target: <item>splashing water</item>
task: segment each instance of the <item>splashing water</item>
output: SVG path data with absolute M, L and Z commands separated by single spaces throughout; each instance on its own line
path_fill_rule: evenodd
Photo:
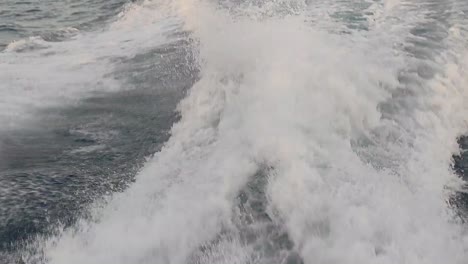
M 459 1 L 367 1 L 348 3 L 341 1 L 260 1 L 233 3 L 190 0 L 180 1 L 135 4 L 134 11 L 121 17 L 119 21 L 137 21 L 155 13 L 167 13 L 187 30 L 197 52 L 198 80 L 178 106 L 182 119 L 173 126 L 170 140 L 146 164 L 131 187 L 122 193 L 114 195 L 106 205 L 94 208 L 94 221 L 84 220 L 52 237 L 39 238 L 32 246 L 36 249 L 22 254 L 26 263 L 116 263 L 396 263 L 465 263 L 468 259 L 468 240 L 465 227 L 448 204 L 450 197 L 463 189 L 463 183 L 451 170 L 452 154 L 457 152 L 457 138 L 467 131 L 468 68 L 467 37 L 467 5 Z M 134 38 L 143 38 L 135 32 Z

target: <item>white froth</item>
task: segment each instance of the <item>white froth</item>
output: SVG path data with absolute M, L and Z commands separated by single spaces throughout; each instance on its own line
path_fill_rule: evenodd
M 64 34 L 68 35 L 68 39 L 60 42 L 49 42 L 40 37 L 32 37 L 11 43 L 0 55 L 0 131 L 15 128 L 33 121 L 37 112 L 50 107 L 67 105 L 75 102 L 93 92 L 107 92 L 125 88 L 113 79 L 112 72 L 119 62 L 115 58 L 128 58 L 155 46 L 168 42 L 167 32 L 173 29 L 177 22 L 166 18 L 143 2 L 141 5 L 129 5 L 120 15 L 120 19 L 110 24 L 105 30 L 94 32 L 79 32 L 75 29 L 69 28 L 63 30 Z M 148 10 L 146 15 L 134 15 L 135 10 Z M 130 19 L 134 17 L 142 17 L 146 19 Z
M 172 136 L 163 149 L 148 162 L 133 186 L 123 193 L 115 196 L 105 208 L 97 209 L 96 223 L 81 223 L 76 231 L 64 231 L 61 236 L 49 239 L 43 245 L 50 264 L 155 263 L 185 263 L 200 246 L 211 241 L 226 226 L 231 225 L 232 209 L 237 193 L 262 165 L 273 168 L 267 188 L 270 217 L 285 227 L 305 263 L 338 264 L 410 263 L 414 264 L 467 263 L 468 242 L 462 225 L 453 219 L 453 213 L 446 203 L 453 189 L 460 188 L 460 182 L 450 169 L 451 156 L 457 149 L 456 138 L 467 130 L 466 35 L 455 26 L 445 41 L 447 50 L 433 57 L 441 70 L 421 88 L 407 87 L 414 96 L 414 109 L 391 119 L 382 117 L 381 103 L 394 101 L 393 94 L 400 92 L 399 72 L 411 69 L 418 62 L 397 45 L 406 42 L 406 33 L 416 21 L 406 17 L 405 8 L 397 9 L 399 1 L 386 1 L 384 5 L 371 5 L 372 12 L 394 12 L 389 16 L 379 16 L 378 27 L 370 28 L 370 32 L 355 31 L 346 35 L 336 35 L 310 25 L 302 14 L 256 18 L 238 16 L 234 17 L 204 1 L 177 1 L 171 6 L 199 42 L 200 79 L 179 106 L 183 118 L 172 128 Z M 255 263 L 254 253 L 234 239 L 221 241 L 204 260 L 208 263 Z M 373 141 L 368 145 L 355 145 L 363 139 Z M 395 25 L 399 30 L 381 32 L 381 28 L 391 28 Z M 366 159 L 366 152 L 373 159 Z

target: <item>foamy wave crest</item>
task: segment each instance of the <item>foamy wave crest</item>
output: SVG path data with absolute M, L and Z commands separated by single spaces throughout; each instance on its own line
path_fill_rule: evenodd
M 9 44 L 5 49 L 6 52 L 21 52 L 34 50 L 39 49 L 45 49 L 49 47 L 48 43 L 41 37 L 30 37 L 30 38 L 17 41 L 15 41 Z
M 36 36 L 25 39 L 14 41 L 8 45 L 3 52 L 24 52 L 38 50 L 42 49 L 46 49 L 50 47 L 50 42 L 60 41 L 68 39 L 78 34 L 79 30 L 73 27 L 69 27 L 46 34 L 43 36 Z

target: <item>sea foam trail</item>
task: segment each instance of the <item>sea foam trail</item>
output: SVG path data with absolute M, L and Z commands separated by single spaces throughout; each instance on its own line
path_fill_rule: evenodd
M 168 37 L 168 32 L 172 31 L 177 27 L 178 21 L 154 13 L 150 7 L 155 4 L 148 2 L 138 5 L 127 5 L 120 14 L 118 19 L 109 25 L 103 30 L 92 32 L 81 32 L 73 28 L 64 29 L 55 34 L 62 34 L 63 40 L 58 42 L 45 40 L 40 36 L 36 36 L 14 42 L 8 45 L 4 51 L 0 52 L 0 132 L 11 129 L 15 129 L 33 122 L 38 112 L 47 108 L 72 104 L 94 92 L 107 92 L 125 89 L 113 76 L 113 71 L 123 59 L 128 58 L 155 46 L 170 42 L 174 40 Z M 135 17 L 134 13 L 141 14 Z
M 124 193 L 115 195 L 105 207 L 96 209 L 96 222 L 82 222 L 73 230 L 66 230 L 59 236 L 42 241 L 44 262 L 52 263 L 271 263 L 267 255 L 275 252 L 260 252 L 228 230 L 237 229 L 232 221 L 237 194 L 249 180 L 265 168 L 269 178 L 265 188 L 268 217 L 279 226 L 284 227 L 304 263 L 466 263 L 468 241 L 463 228 L 446 203 L 453 191 L 462 185 L 450 169 L 452 153 L 456 152 L 456 138 L 467 129 L 465 103 L 467 98 L 466 49 L 466 31 L 454 18 L 441 47 L 434 56 L 422 59 L 412 56 L 405 34 L 420 21 L 407 21 L 405 17 L 416 12 L 410 7 L 398 7 L 399 3 L 371 8 L 385 8 L 386 15 L 378 17 L 379 30 L 393 23 L 399 24 L 398 30 L 386 32 L 354 30 L 353 34 L 335 35 L 307 23 L 307 12 L 275 13 L 282 6 L 265 6 L 261 17 L 242 16 L 242 8 L 229 12 L 203 1 L 175 1 L 170 7 L 184 22 L 198 44 L 200 79 L 180 104 L 181 120 L 172 128 L 172 136 L 163 149 L 148 162 L 133 185 Z M 426 59 L 436 65 L 432 78 L 422 74 L 411 75 Z M 406 94 L 408 103 L 397 99 Z M 277 258 L 273 262 L 282 263 L 288 259 Z M 308 9 L 299 3 L 296 8 Z

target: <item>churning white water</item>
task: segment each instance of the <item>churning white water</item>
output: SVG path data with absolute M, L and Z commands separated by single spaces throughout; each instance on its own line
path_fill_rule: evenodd
M 468 238 L 465 227 L 449 204 L 449 199 L 457 191 L 463 191 L 463 183 L 451 170 L 452 155 L 458 151 L 457 137 L 468 131 L 468 52 L 467 5 L 459 1 L 404 0 L 398 1 L 276 1 L 220 2 L 197 0 L 175 0 L 167 2 L 134 4 L 133 11 L 122 16 L 117 23 L 150 20 L 136 25 L 128 24 L 131 38 L 142 40 L 138 45 L 145 45 L 152 41 L 144 32 L 153 22 L 148 17 L 164 14 L 181 23 L 196 50 L 199 78 L 179 105 L 181 118 L 172 128 L 171 137 L 162 150 L 150 158 L 132 186 L 122 193 L 115 194 L 105 206 L 95 206 L 93 221 L 83 221 L 53 237 L 39 239 L 36 246 L 42 249 L 38 257 L 25 254 L 24 259 L 32 262 L 36 259 L 50 264 L 211 263 L 254 263 L 387 264 L 404 263 L 413 264 L 468 263 Z M 258 177 L 265 177 L 256 187 L 261 194 L 265 218 L 252 217 L 244 222 L 242 214 L 255 214 L 255 210 L 240 210 L 239 195 Z M 118 36 L 120 45 L 124 38 L 114 31 L 99 33 L 100 43 Z M 283 242 L 273 241 L 274 232 L 284 232 Z M 69 48 L 82 42 L 62 43 Z M 108 49 L 99 47 L 98 54 Z

